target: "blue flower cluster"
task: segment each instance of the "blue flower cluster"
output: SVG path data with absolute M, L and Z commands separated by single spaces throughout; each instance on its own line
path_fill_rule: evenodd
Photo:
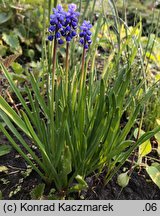
M 51 25 L 48 30 L 52 34 L 48 36 L 48 40 L 52 41 L 55 37 L 57 39 L 59 44 L 63 44 L 63 40 L 61 38 L 61 34 L 60 32 L 63 28 L 65 16 L 65 12 L 60 4 L 59 6 L 58 4 L 57 8 L 55 8 L 53 9 L 54 15 L 53 13 L 50 17 L 50 25 Z
M 76 31 L 78 24 L 78 16 L 81 14 L 78 12 L 76 12 L 77 6 L 74 4 L 70 4 L 68 7 L 68 12 L 66 14 L 64 28 L 61 32 L 62 36 L 64 36 L 65 37 L 67 42 L 70 42 L 72 38 L 76 36 L 77 35 Z
M 81 31 L 79 35 L 80 35 L 81 39 L 80 38 L 80 43 L 85 47 L 83 48 L 88 49 L 90 44 L 92 43 L 91 37 L 92 33 L 90 30 L 92 26 L 93 25 L 89 22 L 91 21 L 88 21 L 84 20 L 84 21 L 80 28 Z
M 53 9 L 53 13 L 50 17 L 50 26 L 48 30 L 51 34 L 48 36 L 48 40 L 53 41 L 51 40 L 56 39 L 60 45 L 64 43 L 64 40 L 61 38 L 65 38 L 66 42 L 69 43 L 72 39 L 74 37 L 77 35 L 76 31 L 78 24 L 78 17 L 80 14 L 80 13 L 76 11 L 77 7 L 75 4 L 69 4 L 68 7 L 68 11 L 66 12 L 64 11 L 62 6 L 60 5 Z M 88 49 L 90 44 L 92 43 L 91 36 L 92 34 L 90 30 L 92 26 L 92 24 L 88 21 L 84 20 L 83 24 L 80 27 L 81 32 L 80 32 L 79 36 L 82 38 L 80 38 L 80 42 L 86 50 L 87 49 Z
M 65 41 L 70 42 L 74 36 L 75 37 L 77 35 L 76 30 L 77 29 L 79 12 L 75 12 L 77 8 L 75 4 L 71 4 L 68 6 L 68 10 L 66 13 L 63 9 L 61 5 L 58 5 L 55 10 L 55 7 L 53 10 L 54 14 L 50 16 L 50 25 L 51 25 L 48 30 L 52 34 L 48 36 L 48 40 L 52 41 L 55 37 L 57 39 L 59 44 L 63 44 L 64 40 L 63 42 L 62 36 L 67 40 Z

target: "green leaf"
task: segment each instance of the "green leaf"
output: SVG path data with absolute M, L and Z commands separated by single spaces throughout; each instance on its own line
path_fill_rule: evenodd
M 120 162 L 117 166 L 115 166 L 113 171 L 112 169 L 112 171 L 108 176 L 106 179 L 105 184 L 107 184 L 112 178 L 120 168 L 126 161 L 129 156 L 130 156 L 134 149 L 135 149 L 142 143 L 146 141 L 152 137 L 158 132 L 160 131 L 160 126 L 158 127 L 153 130 L 149 132 L 147 132 L 138 139 L 136 143 L 129 148 L 124 154 L 124 156 L 121 160 L 121 164 Z M 115 163 L 116 165 L 116 160 Z
M 22 74 L 23 70 L 23 68 L 19 63 L 15 62 L 14 61 L 11 65 L 13 69 L 16 74 Z
M 64 159 L 63 163 L 64 161 L 63 166 L 63 171 L 65 175 L 69 174 L 72 170 L 71 161 L 71 155 L 70 150 L 68 146 L 65 146 L 64 153 Z
M 0 55 L 1 57 L 6 55 L 6 52 L 8 48 L 7 47 L 7 46 L 2 45 L 4 44 L 0 44 Z M 1 42 L 1 41 L 0 40 L 0 42 Z
M 13 139 L 7 131 L 0 122 L 0 129 L 4 134 L 13 146 L 22 157 L 27 161 L 30 166 L 31 164 L 31 168 L 32 166 L 33 168 L 42 178 L 43 179 L 45 180 L 45 178 L 41 172 L 36 166 L 30 159 L 26 154 L 26 153 L 23 152 L 19 146 L 20 145 L 17 145 Z M 36 155 L 35 157 L 33 152 L 32 154 L 32 151 L 29 146 L 27 147 L 24 145 L 27 145 L 23 139 L 22 140 L 20 139 L 22 143 L 26 148 L 31 154 L 36 161 L 38 162 L 39 159 L 36 159 L 36 157 L 38 158 Z M 19 136 L 21 135 L 17 133 L 19 132 L 15 130 L 17 129 L 14 130 L 14 128 L 13 131 L 16 136 L 18 134 L 17 139 L 18 137 Z M 10 122 L 11 129 L 12 128 L 14 127 L 13 126 Z M 17 132 L 15 134 L 15 131 Z M 43 168 L 42 165 L 41 167 Z M 30 151 L 28 150 L 30 149 Z
M 143 157 L 150 153 L 152 150 L 152 148 L 150 140 L 148 140 L 146 141 L 139 146 L 139 157 Z M 134 137 L 137 138 L 138 132 L 139 129 L 137 127 L 134 132 Z M 139 138 L 140 137 L 146 133 L 141 129 L 139 134 Z
M 70 150 L 68 146 L 65 146 L 64 149 L 64 153 L 61 158 L 60 177 L 62 183 L 63 181 L 63 185 L 67 186 L 67 178 L 68 174 L 72 171 L 71 156 Z
M 160 188 L 160 164 L 158 165 L 157 166 L 157 162 L 156 164 L 152 164 L 151 166 L 147 166 L 146 169 L 147 172 L 155 184 Z
M 160 156 L 160 132 L 159 132 L 155 134 L 155 137 L 157 141 L 158 145 L 157 151 Z
M 49 116 L 48 108 L 47 106 L 44 99 L 40 93 L 41 92 L 37 82 L 32 72 L 30 75 L 31 80 L 31 84 L 36 97 L 40 105 L 44 112 L 44 114 L 46 117 L 47 119 Z
M 9 45 L 12 50 L 13 48 L 13 50 L 21 52 L 21 49 L 17 35 L 16 35 L 12 32 L 9 34 L 8 34 L 4 32 L 3 31 L 2 38 L 5 42 L 5 43 Z
M 48 156 L 43 145 L 43 143 L 42 143 L 34 130 L 34 128 L 33 128 L 31 123 L 25 112 L 22 110 L 21 111 L 21 112 L 27 127 L 33 139 L 37 144 L 37 145 L 41 151 L 43 154 L 44 152 L 44 154 L 48 159 Z
M 9 105 L 0 95 L 0 109 L 4 111 L 12 121 L 14 121 L 17 125 L 18 126 L 29 136 L 30 136 L 30 134 L 25 124 L 21 118 L 19 116 Z M 3 119 L 3 115 L 1 114 L 2 119 Z
M 11 146 L 7 145 L 0 145 L 0 156 L 6 155 L 6 154 L 10 153 L 11 149 L 12 149 Z
M 49 157 L 49 156 L 46 151 L 45 147 L 38 136 L 37 137 L 37 133 L 33 130 L 35 129 L 33 128 L 31 123 L 26 114 L 22 109 L 21 112 L 22 114 L 27 127 L 33 139 L 41 151 L 41 153 L 44 155 L 42 155 L 45 161 L 47 161 L 47 167 L 45 169 L 46 171 L 50 169 L 50 167 L 52 171 L 54 176 L 55 176 L 55 180 L 54 178 L 55 181 L 59 179 L 56 179 L 57 176 L 58 178 L 56 170 Z
M 39 200 L 43 199 L 44 190 L 45 188 L 45 184 L 43 183 L 39 184 L 30 192 L 30 194 L 32 199 L 35 200 Z
M 138 133 L 139 133 L 139 137 L 138 138 L 140 137 L 145 133 L 141 128 L 140 133 L 139 130 L 139 128 L 136 128 L 134 131 L 134 135 L 135 139 L 137 139 Z
M 13 13 L 10 11 L 9 13 L 1 12 L 0 15 L 0 24 L 2 24 L 6 22 L 11 19 Z
M 83 189 L 87 189 L 88 187 L 87 183 L 85 181 L 82 176 L 78 175 L 74 178 L 77 180 L 78 184 L 77 184 L 73 186 L 69 189 L 70 192 L 79 191 L 81 191 Z
M 160 173 L 160 163 L 156 162 L 152 163 L 152 166 L 156 167 L 159 171 Z
M 108 156 L 108 158 L 113 158 L 114 157 L 119 158 L 120 161 L 121 156 L 121 152 L 124 152 L 126 149 L 135 144 L 136 143 L 132 140 L 126 140 L 122 142 L 118 145 L 116 145 L 112 151 Z
M 26 35 L 27 33 L 26 32 L 25 25 L 21 24 L 15 27 L 17 28 L 14 28 L 14 32 L 20 39 L 22 43 L 26 43 L 29 41 L 26 39 Z
M 130 178 L 128 175 L 128 171 L 124 173 L 122 173 L 118 176 L 117 181 L 118 185 L 122 187 L 123 188 L 127 186 L 129 182 Z
M 152 151 L 152 147 L 150 141 L 151 140 L 148 140 L 146 141 L 139 146 L 139 153 L 140 157 L 143 157 L 150 153 Z

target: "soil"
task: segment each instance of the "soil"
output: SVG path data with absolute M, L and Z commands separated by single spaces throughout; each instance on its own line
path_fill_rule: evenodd
M 87 180 L 89 185 L 92 185 L 88 191 L 86 192 L 85 199 L 94 200 L 159 200 L 160 198 L 160 191 L 158 187 L 149 179 L 149 177 L 145 171 L 143 169 L 143 176 L 142 173 L 138 175 L 138 172 L 134 171 L 133 172 L 130 180 L 128 186 L 122 189 L 117 183 L 117 175 L 115 175 L 111 181 L 104 187 L 103 184 L 103 176 L 101 177 L 97 183 L 96 182 L 95 180 L 94 184 L 92 178 L 92 177 L 88 179 Z M 91 181 L 92 183 L 90 184 L 89 184 Z
M 105 187 L 103 183 L 104 175 L 103 173 L 98 179 L 93 176 L 87 177 L 86 180 L 89 186 L 89 189 L 81 193 L 80 197 L 77 196 L 77 194 L 73 194 L 74 199 L 79 199 L 83 197 L 83 199 L 90 200 L 115 200 L 119 199 L 124 200 L 160 200 L 160 191 L 158 187 L 153 183 L 145 171 L 144 169 L 139 175 L 138 171 L 134 170 L 131 176 L 130 182 L 129 182 L 128 186 L 123 189 L 117 184 L 117 176 L 115 176 Z M 4 200 L 30 200 L 31 198 L 30 193 L 35 186 L 42 182 L 38 174 L 29 168 L 23 158 L 13 149 L 9 154 L 0 157 L 0 166 L 5 166 L 9 169 L 5 172 L 0 172 L 0 190 L 2 194 Z M 8 144 L 8 142 L 4 135 L 0 133 L 1 144 Z M 129 167 L 129 163 L 125 163 L 124 167 Z M 29 145 L 33 145 L 30 142 Z

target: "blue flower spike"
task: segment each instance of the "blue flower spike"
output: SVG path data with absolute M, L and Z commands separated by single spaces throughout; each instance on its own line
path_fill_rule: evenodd
M 61 33 L 65 37 L 67 42 L 69 43 L 72 39 L 74 37 L 77 35 L 76 31 L 78 24 L 78 17 L 80 14 L 80 13 L 76 11 L 77 7 L 74 3 L 68 5 L 68 10 L 66 14 L 66 20 L 65 18 L 64 28 Z
M 64 11 L 62 6 L 60 5 L 59 5 L 55 8 L 53 8 L 53 14 L 50 15 L 50 28 L 49 26 L 48 30 L 50 33 L 49 37 L 48 35 L 48 40 L 52 41 L 55 37 L 56 41 L 57 39 L 59 44 L 63 44 L 63 40 L 61 38 L 62 34 L 61 33 L 62 28 L 63 30 L 64 21 L 66 16 L 66 12 Z
M 80 36 L 80 40 L 79 42 L 83 45 L 84 49 L 88 49 L 89 47 L 92 42 L 91 38 L 92 32 L 90 30 L 92 27 L 92 23 L 91 25 L 90 21 L 88 21 L 84 20 L 84 21 L 80 28 L 81 31 L 79 35 Z
M 63 44 L 63 41 L 61 37 L 63 37 L 65 38 L 67 43 L 69 43 L 72 39 L 74 37 L 77 35 L 76 31 L 78 24 L 78 17 L 80 14 L 80 13 L 76 11 L 77 7 L 75 4 L 69 4 L 68 7 L 68 11 L 66 12 L 64 11 L 62 6 L 60 5 L 59 5 L 55 8 L 53 8 L 53 13 L 50 17 L 50 25 L 51 25 L 48 29 L 48 31 L 52 34 L 48 36 L 48 40 L 52 41 L 54 39 L 58 40 L 59 45 L 60 44 Z

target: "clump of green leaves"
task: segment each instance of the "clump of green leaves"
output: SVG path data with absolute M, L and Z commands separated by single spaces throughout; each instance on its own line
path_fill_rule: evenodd
M 116 21 L 117 34 L 116 37 L 119 44 L 113 51 L 110 56 L 105 62 L 103 71 L 101 75 L 97 77 L 96 68 L 97 36 L 102 24 L 102 16 L 100 16 L 96 26 L 93 38 L 93 42 L 87 54 L 87 58 L 83 54 L 83 67 L 78 64 L 74 66 L 67 65 L 67 69 L 57 64 L 58 60 L 53 56 L 54 61 L 53 70 L 54 73 L 51 72 L 51 64 L 48 65 L 47 79 L 41 80 L 37 80 L 32 72 L 29 75 L 31 83 L 31 89 L 26 85 L 27 98 L 29 105 L 28 107 L 20 91 L 15 84 L 10 74 L 2 63 L 1 69 L 22 106 L 21 110 L 16 111 L 0 96 L 0 116 L 6 124 L 6 127 L 0 122 L 0 129 L 6 136 L 13 146 L 33 169 L 37 172 L 46 183 L 50 184 L 54 182 L 56 190 L 67 193 L 75 191 L 79 191 L 87 187 L 85 177 L 95 171 L 101 172 L 107 166 L 107 173 L 105 179 L 105 183 L 107 183 L 131 154 L 134 149 L 149 139 L 160 130 L 160 126 L 152 131 L 145 133 L 135 141 L 128 138 L 131 130 L 135 123 L 137 117 L 147 100 L 152 94 L 154 87 L 152 87 L 137 98 L 137 94 L 144 83 L 143 80 L 131 90 L 130 86 L 133 80 L 133 69 L 136 59 L 139 54 L 139 43 L 141 32 L 140 30 L 135 38 L 135 30 L 129 36 L 126 32 L 126 40 L 121 40 L 119 29 L 119 25 Z M 41 155 L 39 158 L 28 145 L 21 135 L 21 130 L 38 148 Z M 128 110 L 128 118 L 125 126 L 120 125 L 126 112 Z M 22 148 L 17 144 L 8 131 L 12 132 L 23 146 Z M 87 72 L 87 66 L 90 59 L 91 61 L 91 69 Z M 43 89 L 47 86 L 46 96 L 42 95 Z M 31 157 L 27 157 L 23 148 L 31 155 Z M 116 75 L 109 79 L 112 74 Z M 50 62 L 47 58 L 45 62 Z M 139 24 L 136 29 L 140 28 Z

